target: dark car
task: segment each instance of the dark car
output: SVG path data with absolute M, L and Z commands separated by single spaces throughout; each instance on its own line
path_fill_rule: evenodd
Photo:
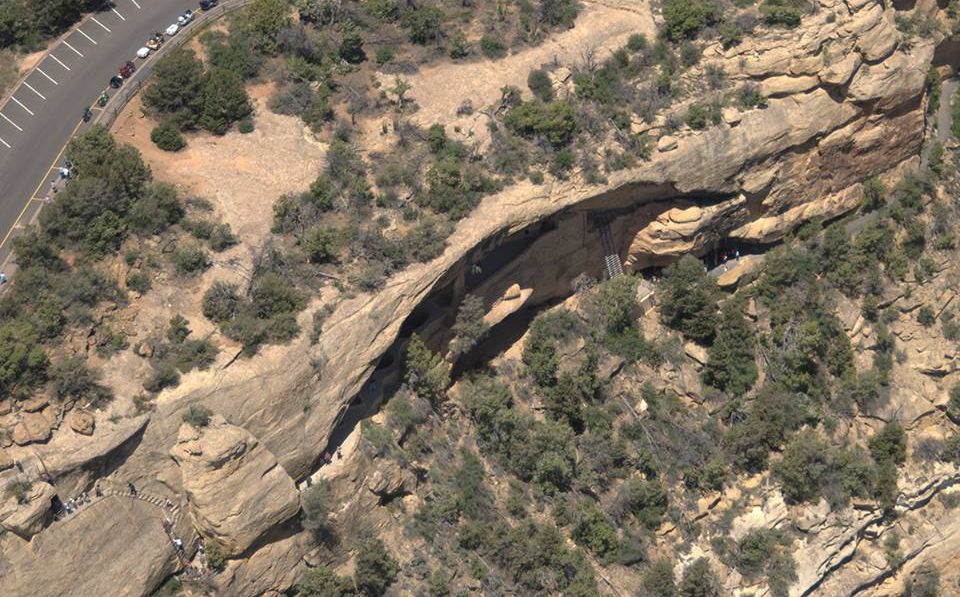
M 115 89 L 119 88 L 123 85 L 124 79 L 119 76 L 113 76 L 109 82 L 109 86 Z
M 128 61 L 120 67 L 119 72 L 119 76 L 126 79 L 133 75 L 136 69 L 136 67 L 133 62 Z
M 203 11 L 209 10 L 214 7 L 218 4 L 218 0 L 200 0 L 199 6 Z

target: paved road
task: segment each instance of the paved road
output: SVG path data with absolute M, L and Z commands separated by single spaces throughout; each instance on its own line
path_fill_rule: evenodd
M 60 162 L 62 149 L 80 123 L 83 109 L 93 103 L 122 63 L 131 59 L 141 65 L 144 61 L 135 60 L 135 53 L 155 31 L 165 29 L 186 9 L 197 11 L 197 0 L 114 0 L 113 6 L 85 20 L 57 43 L 50 53 L 15 90 L 9 100 L 0 107 L 0 237 L 0 264 L 4 263 L 10 252 L 11 231 L 22 213 L 19 228 L 29 220 L 40 203 L 37 199 L 47 194 L 50 180 L 55 176 L 50 169 Z

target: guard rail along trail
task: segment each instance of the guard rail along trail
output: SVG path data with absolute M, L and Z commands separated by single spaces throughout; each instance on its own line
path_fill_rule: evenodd
M 156 63 L 172 51 L 188 42 L 206 25 L 230 13 L 240 9 L 251 3 L 253 0 L 226 0 L 217 7 L 202 13 L 196 18 L 188 34 L 174 36 L 161 46 L 147 62 L 133 74 L 131 78 L 111 97 L 107 107 L 95 116 L 93 123 L 109 128 L 132 98 L 142 90 L 143 85 L 150 75 Z

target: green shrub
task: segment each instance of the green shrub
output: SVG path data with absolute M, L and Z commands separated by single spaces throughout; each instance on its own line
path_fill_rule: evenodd
M 407 348 L 406 365 L 406 381 L 418 396 L 436 404 L 444 400 L 446 390 L 450 383 L 449 366 L 439 355 L 430 351 L 418 336 L 414 334 Z
M 541 0 L 540 5 L 540 21 L 550 26 L 557 26 L 561 25 L 572 28 L 579 10 L 579 6 L 577 0 Z
M 535 69 L 530 71 L 527 80 L 528 87 L 535 96 L 543 102 L 548 103 L 554 100 L 555 96 L 552 82 L 548 73 L 543 69 Z
M 641 33 L 630 34 L 626 46 L 631 52 L 639 52 L 648 48 L 648 41 L 645 35 Z
M 50 368 L 49 375 L 54 392 L 57 398 L 63 401 L 71 400 L 83 400 L 99 408 L 113 398 L 112 392 L 106 387 L 100 384 L 101 375 L 100 371 L 88 367 L 85 358 L 76 356 L 64 359 L 56 363 Z
M 769 25 L 793 28 L 798 26 L 804 13 L 807 9 L 807 4 L 802 0 L 764 0 L 760 7 L 760 13 L 765 23 Z
M 507 127 L 517 134 L 528 138 L 542 136 L 546 138 L 554 147 L 562 147 L 571 141 L 575 133 L 577 126 L 572 104 L 564 100 L 557 100 L 549 103 L 545 103 L 539 100 L 533 100 L 521 104 L 510 111 L 506 116 L 504 121 Z
M 217 541 L 209 538 L 205 543 L 205 551 L 206 563 L 208 567 L 216 572 L 220 572 L 224 569 L 227 559 L 227 555 L 222 545 Z
M 375 56 L 375 60 L 377 64 L 381 66 L 388 63 L 393 59 L 395 55 L 395 49 L 389 46 L 384 46 L 377 49 Z
M 917 321 L 924 327 L 929 328 L 935 323 L 936 319 L 934 312 L 928 305 L 924 305 L 917 311 Z
M 341 38 L 338 50 L 339 56 L 345 61 L 352 64 L 358 64 L 366 60 L 366 55 L 363 49 L 363 38 L 357 25 L 352 21 L 348 20 L 341 25 Z
M 314 227 L 308 231 L 303 241 L 303 247 L 309 261 L 314 264 L 335 263 L 338 261 L 339 249 L 339 241 L 337 231 L 332 229 L 319 227 Z
M 151 289 L 151 281 L 148 274 L 140 270 L 136 270 L 128 273 L 125 279 L 125 284 L 128 288 L 137 292 L 140 294 L 144 294 Z
M 168 387 L 176 387 L 180 381 L 180 375 L 176 368 L 172 365 L 165 365 L 154 370 L 148 378 L 143 382 L 143 388 L 150 392 L 158 392 Z
M 879 463 L 891 463 L 895 465 L 903 464 L 906 459 L 906 435 L 902 426 L 895 422 L 887 424 L 869 440 L 868 444 L 872 457 Z
M 294 596 L 299 597 L 353 597 L 357 594 L 351 579 L 338 576 L 326 566 L 320 565 L 306 570 L 294 587 Z
M 217 281 L 204 294 L 202 304 L 202 311 L 205 317 L 214 322 L 219 323 L 233 319 L 240 311 L 243 305 L 243 300 L 240 296 L 236 285 Z
M 356 557 L 355 572 L 356 586 L 362 594 L 372 597 L 379 597 L 385 594 L 387 590 L 397 578 L 400 566 L 381 540 L 375 539 L 364 542 L 359 549 Z
M 755 579 L 765 575 L 772 595 L 778 597 L 787 597 L 789 585 L 797 579 L 795 562 L 789 550 L 793 541 L 781 531 L 774 529 L 757 529 L 749 532 L 739 541 L 735 558 L 735 566 L 747 579 Z
M 230 247 L 235 245 L 239 242 L 237 237 L 233 233 L 229 224 L 225 223 L 214 226 L 211 232 L 208 241 L 210 247 L 213 251 L 220 252 L 225 250 Z
M 263 55 L 254 48 L 253 41 L 250 37 L 238 31 L 233 31 L 228 35 L 215 31 L 207 30 L 199 37 L 204 45 L 207 61 L 211 68 L 223 68 L 231 71 L 245 79 L 250 79 L 258 75 L 264 60 Z
M 719 293 L 714 280 L 708 277 L 704 265 L 695 257 L 687 253 L 679 260 L 665 269 L 658 293 L 658 301 L 661 321 L 670 328 L 680 331 L 686 337 L 699 342 L 710 343 L 714 337 L 717 320 L 716 316 Z
M 254 132 L 254 123 L 251 118 L 247 117 L 242 119 L 238 122 L 238 131 L 242 134 L 248 134 Z
M 717 8 L 708 0 L 664 0 L 662 11 L 665 22 L 665 31 L 668 38 L 673 41 L 680 41 L 684 39 L 693 37 L 704 27 L 717 21 L 718 13 Z
M 186 245 L 176 248 L 170 255 L 170 259 L 178 273 L 185 274 L 192 274 L 207 269 L 211 264 L 208 254 L 200 247 L 196 245 Z
M 409 31 L 410 40 L 414 43 L 423 45 L 440 39 L 442 34 L 441 26 L 445 16 L 441 9 L 429 6 L 404 11 L 403 24 Z
M 572 532 L 573 539 L 579 544 L 584 546 L 601 559 L 611 556 L 619 547 L 619 542 L 616 531 L 596 505 L 591 500 L 583 500 L 574 514 L 574 522 Z
M 224 68 L 213 68 L 207 76 L 204 86 L 203 97 L 203 108 L 200 114 L 198 122 L 205 129 L 217 135 L 222 135 L 226 133 L 231 124 L 247 117 L 252 113 L 253 108 L 242 78 L 238 74 Z
M 642 585 L 645 595 L 652 597 L 675 597 L 678 595 L 673 568 L 673 564 L 669 560 L 663 559 L 653 560 L 650 565 L 644 572 L 642 579 Z
M 202 406 L 191 405 L 188 409 L 182 416 L 182 421 L 196 428 L 203 428 L 209 425 L 213 413 L 210 409 Z
M 633 477 L 624 483 L 620 490 L 619 500 L 626 511 L 634 516 L 639 523 L 649 529 L 656 529 L 660 524 L 667 510 L 668 502 L 666 491 L 660 482 L 655 479 L 651 480 L 643 480 Z
M 178 128 L 171 120 L 165 120 L 151 131 L 151 140 L 160 150 L 176 152 L 186 147 L 186 143 Z
M 180 47 L 173 50 L 156 63 L 152 76 L 152 83 L 144 90 L 143 97 L 144 104 L 149 108 L 172 119 L 182 130 L 194 127 L 203 107 L 205 78 L 203 65 L 192 49 Z
M 452 350 L 458 354 L 464 354 L 468 352 L 480 341 L 484 338 L 489 331 L 489 327 L 483 319 L 486 312 L 482 298 L 468 294 L 463 299 L 458 309 L 456 320 L 452 328 L 454 339 L 451 343 Z
M 333 532 L 330 516 L 335 507 L 333 494 L 328 484 L 321 480 L 302 492 L 301 497 L 301 502 L 303 510 L 302 521 L 304 528 L 312 532 L 318 540 L 325 541 Z
M 697 104 L 692 104 L 688 110 L 685 119 L 686 124 L 692 129 L 699 130 L 706 128 L 708 115 L 705 107 Z
M 716 574 L 712 569 L 708 559 L 700 557 L 684 569 L 679 591 L 680 597 L 720 597 L 722 589 L 721 584 Z
M 483 35 L 479 42 L 482 53 L 488 58 L 495 59 L 503 57 L 506 53 L 506 48 L 499 38 L 489 35 Z
M 718 31 L 721 43 L 724 48 L 728 49 L 739 44 L 743 38 L 743 31 L 740 25 L 735 20 L 724 20 L 720 25 Z
M 756 343 L 753 327 L 742 315 L 745 305 L 741 300 L 729 300 L 722 306 L 718 320 L 716 337 L 708 350 L 709 359 L 702 372 L 704 382 L 734 396 L 740 396 L 752 388 L 758 377 L 758 373 L 755 361 Z

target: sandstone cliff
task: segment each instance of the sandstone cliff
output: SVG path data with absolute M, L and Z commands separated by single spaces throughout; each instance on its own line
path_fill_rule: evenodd
M 684 252 L 704 252 L 723 237 L 765 243 L 781 238 L 806 219 L 837 217 L 857 205 L 861 180 L 893 170 L 919 155 L 925 128 L 925 77 L 934 55 L 935 38 L 902 44 L 894 24 L 895 8 L 875 0 L 820 0 L 820 10 L 792 32 L 770 32 L 730 50 L 708 47 L 704 61 L 721 65 L 734 81 L 756 83 L 769 100 L 766 108 L 747 111 L 708 131 L 683 133 L 640 166 L 612 174 L 605 185 L 588 185 L 576 179 L 536 185 L 525 181 L 487 199 L 459 225 L 443 255 L 429 263 L 413 266 L 392 278 L 377 295 L 361 295 L 341 304 L 325 323 L 318 344 L 310 346 L 306 338 L 264 351 L 254 363 L 200 376 L 162 397 L 151 416 L 112 427 L 99 419 L 89 439 L 98 449 L 55 455 L 67 426 L 60 426 L 40 458 L 58 460 L 57 472 L 77 471 L 68 486 L 79 490 L 108 453 L 120 455 L 99 472 L 121 480 L 154 486 L 176 501 L 185 495 L 199 533 L 222 541 L 230 553 L 249 555 L 249 562 L 230 565 L 230 583 L 242 594 L 287 588 L 304 547 L 289 537 L 247 553 L 272 528 L 296 515 L 300 504 L 292 481 L 310 475 L 347 407 L 369 382 L 382 356 L 392 348 L 407 318 L 441 287 L 457 298 L 464 293 L 466 271 L 501 241 L 517 237 L 547 219 L 552 222 L 473 289 L 493 304 L 498 298 L 534 305 L 565 294 L 576 275 L 600 271 L 602 252 L 589 212 L 615 211 L 614 238 L 629 267 L 661 264 Z M 82 594 L 147 594 L 177 563 L 157 513 L 145 504 L 110 498 L 42 531 L 28 546 L 20 537 L 3 536 L 0 545 L 12 564 L 13 595 L 58 595 L 64 575 L 82 584 Z M 105 554 L 97 557 L 136 579 L 121 588 L 113 575 L 98 571 L 95 577 L 65 550 L 71 545 Z M 6 413 L 25 445 L 49 435 L 55 424 L 32 413 Z M 206 430 L 180 425 L 183 411 L 201 404 L 220 414 Z M 831 543 L 828 561 L 812 561 L 803 585 L 813 590 L 823 582 L 820 571 L 844 560 Z M 73 575 L 43 568 L 49 560 L 72 562 Z M 10 458 L 24 459 L 28 451 L 7 441 Z M 438 307 L 434 328 L 450 315 Z M 931 12 L 937 7 L 924 4 L 914 10 Z

